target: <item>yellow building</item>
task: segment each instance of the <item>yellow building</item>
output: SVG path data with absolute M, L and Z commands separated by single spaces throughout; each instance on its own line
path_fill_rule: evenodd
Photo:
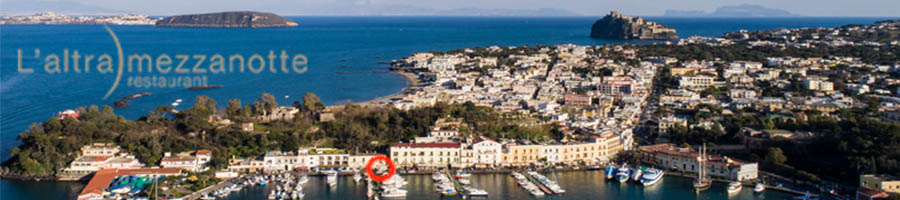
M 532 144 L 524 144 L 508 143 L 510 144 L 505 144 L 504 151 L 502 155 L 502 161 L 501 165 L 508 166 L 525 166 L 529 165 L 533 163 L 537 163 L 541 158 L 542 145 Z
M 872 189 L 890 193 L 900 193 L 900 180 L 896 177 L 891 176 L 887 175 L 881 175 L 865 174 L 860 176 L 860 186 Z
M 460 162 L 461 145 L 458 143 L 443 142 L 441 143 L 395 143 L 390 145 L 390 159 L 397 165 L 403 167 L 410 167 L 414 166 L 421 167 L 446 167 Z

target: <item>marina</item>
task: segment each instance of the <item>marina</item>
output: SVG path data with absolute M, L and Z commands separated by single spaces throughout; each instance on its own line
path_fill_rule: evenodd
M 490 199 L 592 199 L 600 198 L 607 199 L 743 199 L 789 199 L 798 195 L 775 190 L 766 190 L 760 193 L 754 192 L 752 186 L 743 187 L 740 192 L 729 194 L 727 191 L 728 183 L 722 182 L 714 182 L 709 190 L 701 193 L 693 193 L 691 184 L 694 179 L 676 176 L 668 176 L 651 186 L 643 186 L 639 183 L 628 182 L 622 183 L 615 181 L 604 181 L 604 173 L 601 169 L 596 171 L 541 172 L 545 176 L 550 177 L 559 183 L 560 187 L 566 189 L 565 193 L 552 195 L 546 194 L 542 197 L 535 197 L 528 191 L 523 189 L 515 178 L 508 173 L 478 173 L 470 175 L 471 187 L 483 190 L 490 195 L 484 196 L 468 194 L 467 198 Z M 325 176 L 309 176 L 309 182 L 303 186 L 305 194 L 304 199 L 362 199 L 367 197 L 367 186 L 364 182 L 354 183 L 352 175 L 338 176 L 338 185 L 332 188 L 327 185 Z M 433 173 L 423 175 L 400 175 L 407 183 L 403 189 L 407 191 L 406 197 L 390 198 L 378 197 L 382 199 L 462 199 L 464 195 L 448 196 L 443 196 L 435 189 L 441 182 L 434 179 Z M 266 199 L 270 193 L 275 187 L 271 185 L 260 186 L 256 185 L 233 193 L 224 199 L 237 200 Z

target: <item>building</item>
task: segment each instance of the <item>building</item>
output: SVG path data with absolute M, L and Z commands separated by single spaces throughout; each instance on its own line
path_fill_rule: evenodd
M 293 152 L 288 152 L 273 151 L 266 153 L 263 157 L 264 168 L 263 169 L 264 172 L 275 172 L 290 171 L 297 168 L 302 164 L 297 154 Z
M 673 144 L 656 144 L 658 145 L 640 146 L 640 152 L 642 161 L 665 169 L 682 172 L 695 173 L 699 172 L 699 162 L 700 158 L 699 153 L 689 148 L 684 148 L 678 147 Z M 725 179 L 741 181 L 757 179 L 758 175 L 758 167 L 757 163 L 749 163 L 715 155 L 707 155 L 705 166 L 708 168 L 704 171 L 711 176 Z
M 802 85 L 804 89 L 815 91 L 823 91 L 827 92 L 835 90 L 834 89 L 834 85 L 832 82 L 828 81 L 824 78 L 820 77 L 810 77 L 804 80 L 803 79 Z
M 376 154 L 366 153 L 365 154 L 361 154 L 349 155 L 348 160 L 349 158 L 348 167 L 349 167 L 353 169 L 358 169 L 356 170 L 364 169 L 368 163 Z
M 564 99 L 564 101 L 565 105 L 579 107 L 590 106 L 591 104 L 591 100 L 590 96 L 586 95 L 571 93 L 567 94 L 565 94 Z
M 298 151 L 298 158 L 301 162 L 296 166 L 302 169 L 307 168 L 317 167 L 320 168 L 326 168 L 345 167 L 349 165 L 350 160 L 350 156 L 345 150 L 332 148 L 319 148 L 315 147 L 301 147 Z
M 888 175 L 883 175 L 865 174 L 860 176 L 860 187 L 864 187 L 878 191 L 897 194 L 900 195 L 900 180 L 896 177 Z
M 161 161 L 160 166 L 167 168 L 179 168 L 190 171 L 197 172 L 202 172 L 208 170 L 208 164 L 212 157 L 212 152 L 208 150 L 200 150 L 193 152 L 184 152 L 174 156 L 170 152 L 166 152 L 164 156 Z
M 395 165 L 402 167 L 445 167 L 460 162 L 461 145 L 459 143 L 451 142 L 438 142 L 436 143 L 395 143 L 390 145 L 390 156 Z
M 503 147 L 502 161 L 501 166 L 510 166 L 515 167 L 528 166 L 539 163 L 542 157 L 543 145 L 536 144 L 516 143 L 506 143 Z
M 81 148 L 81 155 L 72 162 L 63 172 L 70 175 L 86 175 L 104 169 L 129 168 L 140 168 L 144 166 L 135 157 L 121 151 L 120 147 L 107 143 L 96 143 L 91 145 L 87 145 Z
M 473 151 L 472 152 L 473 160 L 476 165 L 476 167 L 481 166 L 492 166 L 499 165 L 502 160 L 502 144 L 494 140 L 488 138 L 482 137 L 478 137 L 469 148 Z
M 700 89 L 706 88 L 712 86 L 716 85 L 715 77 L 711 76 L 700 75 L 696 76 L 679 76 L 678 82 L 679 88 Z
M 69 109 L 58 113 L 57 117 L 59 120 L 63 120 L 67 118 L 73 118 L 74 120 L 78 120 L 80 113 L 76 111 Z

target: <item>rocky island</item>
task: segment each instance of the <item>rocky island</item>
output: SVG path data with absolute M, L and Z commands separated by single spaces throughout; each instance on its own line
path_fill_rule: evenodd
M 279 27 L 284 27 L 297 26 L 297 23 L 272 13 L 245 11 L 234 11 L 232 12 L 209 13 L 203 14 L 195 14 L 171 16 L 160 20 L 155 25 L 159 27 L 197 27 L 220 28 L 256 28 Z
M 656 40 L 666 40 L 677 39 L 678 37 L 675 30 L 654 22 L 644 20 L 640 17 L 634 17 L 626 16 L 613 10 L 612 12 L 594 23 L 591 29 L 590 37 L 597 38 L 620 39 Z

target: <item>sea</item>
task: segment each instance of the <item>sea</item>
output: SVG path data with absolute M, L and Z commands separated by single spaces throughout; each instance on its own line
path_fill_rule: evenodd
M 94 105 L 113 105 L 114 101 L 132 94 L 147 92 L 152 95 L 130 100 L 130 107 L 115 109 L 115 113 L 134 120 L 161 105 L 171 105 L 181 99 L 175 109 L 188 109 L 199 94 L 213 97 L 223 109 L 229 99 L 238 99 L 248 105 L 265 93 L 273 94 L 280 105 L 291 105 L 309 91 L 318 95 L 325 104 L 332 105 L 363 101 L 399 93 L 409 84 L 401 76 L 387 72 L 389 62 L 418 52 L 441 51 L 471 47 L 569 44 L 588 45 L 643 43 L 648 42 L 597 39 L 588 37 L 592 23 L 600 17 L 341 17 L 299 16 L 289 18 L 300 24 L 296 27 L 252 29 L 180 28 L 160 28 L 147 26 L 103 25 L 0 25 L 0 160 L 6 160 L 10 149 L 21 143 L 15 137 L 35 123 L 45 121 L 63 110 Z M 836 27 L 847 24 L 868 24 L 887 18 L 683 18 L 645 17 L 678 30 L 679 36 L 719 36 L 727 32 L 784 28 L 819 27 Z M 657 190 L 584 179 L 581 175 L 560 174 L 563 186 L 571 186 L 567 195 L 553 198 L 610 198 L 661 199 L 671 197 L 719 199 L 714 193 L 704 193 L 699 196 L 681 189 L 687 188 L 687 181 L 667 181 Z M 86 183 L 74 182 L 41 182 L 0 180 L 0 199 L 73 199 Z M 479 176 L 475 182 L 485 184 L 493 198 L 525 198 L 523 191 L 517 191 L 514 184 L 502 176 Z M 116 69 L 120 48 L 124 57 L 148 55 L 152 62 L 163 65 L 168 73 L 162 73 L 161 68 Z M 239 55 L 246 60 L 248 70 L 241 72 L 235 63 L 232 69 L 213 71 L 210 65 L 217 54 L 229 63 L 232 55 Z M 435 198 L 433 192 L 413 190 L 409 198 Z M 202 84 L 223 86 L 215 89 L 189 90 L 185 88 Z M 324 199 L 347 199 L 342 191 L 332 195 L 321 194 Z M 112 69 L 98 66 L 103 56 L 109 56 Z M 51 55 L 58 57 L 59 70 L 53 67 Z M 86 56 L 93 56 L 88 69 L 84 69 Z M 158 80 L 167 79 L 163 84 L 146 84 Z M 73 57 L 75 50 L 80 54 L 80 60 Z M 168 69 L 165 60 L 163 54 L 170 59 Z

